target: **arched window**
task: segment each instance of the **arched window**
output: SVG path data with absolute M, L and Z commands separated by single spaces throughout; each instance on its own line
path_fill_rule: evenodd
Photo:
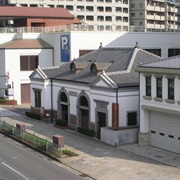
M 80 106 L 84 106 L 88 107 L 88 102 L 85 96 L 81 96 L 80 101 Z
M 67 102 L 67 97 L 65 93 L 63 91 L 60 95 L 60 101 L 65 102 Z

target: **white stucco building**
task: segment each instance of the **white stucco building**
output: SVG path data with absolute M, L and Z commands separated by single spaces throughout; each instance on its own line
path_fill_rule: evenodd
M 8 83 L 12 85 L 12 81 L 14 84 L 14 95 L 9 98 L 14 98 L 18 104 L 26 103 L 30 103 L 30 95 L 29 97 L 21 91 L 21 86 L 26 86 L 28 91 L 30 92 L 29 86 L 30 88 L 30 84 L 29 76 L 33 70 L 24 71 L 20 71 L 20 57 L 23 55 L 38 56 L 39 61 L 38 65 L 42 67 L 55 66 L 59 65 L 65 62 L 68 62 L 90 51 L 98 49 L 101 41 L 104 48 L 105 47 L 134 47 L 136 41 L 139 43 L 140 48 L 144 49 L 153 53 L 155 53 L 163 57 L 167 57 L 180 54 L 180 45 L 179 41 L 180 33 L 126 33 L 108 32 L 86 31 L 71 31 L 69 32 L 43 33 L 2 33 L 0 36 L 0 42 L 1 68 L 1 72 L 6 75 L 8 72 L 10 78 Z M 44 43 L 48 44 L 48 50 L 45 45 L 41 47 L 36 45 L 39 48 L 32 47 L 29 40 L 40 41 L 44 41 Z M 26 41 L 25 46 L 23 44 L 19 45 L 17 42 L 21 42 L 21 40 Z M 22 96 L 27 97 L 26 101 L 22 100 Z M 4 96 L 4 90 L 2 90 L 0 96 Z M 12 45 L 15 43 L 16 42 L 16 45 Z M 29 102 L 27 101 L 29 98 Z
M 58 67 L 40 68 L 36 69 L 30 76 L 31 82 L 31 111 L 38 114 L 42 113 L 41 110 L 43 107 L 43 118 L 50 118 L 51 122 L 53 122 L 57 119 L 63 119 L 67 121 L 69 126 L 74 129 L 81 127 L 94 130 L 96 132 L 96 136 L 103 141 L 112 145 L 116 145 L 133 142 L 137 142 L 137 137 L 139 121 L 139 78 L 138 73 L 134 72 L 133 68 L 141 62 L 158 61 L 161 59 L 160 57 L 138 48 L 138 45 L 134 48 L 104 48 L 91 52 Z
M 180 94 L 179 90 L 180 86 L 180 56 L 176 56 L 168 59 L 163 59 L 159 62 L 141 65 L 135 69 L 140 73 L 140 123 L 139 144 L 144 145 L 150 145 L 154 146 L 174 152 L 180 153 Z

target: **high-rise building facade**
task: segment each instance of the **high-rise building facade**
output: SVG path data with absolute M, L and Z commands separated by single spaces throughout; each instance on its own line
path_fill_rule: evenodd
M 164 0 L 131 0 L 130 3 L 130 26 L 134 27 L 134 31 L 141 31 L 139 30 L 146 31 L 177 31 L 178 29 L 178 17 L 177 15 L 178 11 L 174 3 L 169 2 Z
M 72 14 L 82 21 L 82 23 L 87 24 L 89 30 L 110 31 L 129 31 L 129 0 L 9 0 L 5 1 L 1 0 L 2 1 L 4 5 L 13 6 L 39 7 L 43 7 L 56 8 L 61 7 L 65 8 Z

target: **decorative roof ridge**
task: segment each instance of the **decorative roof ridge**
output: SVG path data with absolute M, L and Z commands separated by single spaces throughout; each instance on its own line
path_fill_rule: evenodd
M 112 75 L 125 74 L 130 73 L 130 70 L 122 70 L 124 71 L 120 71 L 110 72 L 106 72 L 107 75 Z
M 61 66 L 63 65 L 58 65 L 56 66 L 49 66 L 40 68 L 43 70 L 50 69 L 57 69 Z
M 47 78 L 47 76 L 43 71 L 39 65 L 37 69 L 36 68 L 37 71 L 42 77 Z
M 117 88 L 117 84 L 107 75 L 105 71 L 102 71 L 104 72 L 100 75 L 111 87 L 116 88 Z
M 131 70 L 135 60 L 137 53 L 140 49 L 136 47 L 135 49 L 134 47 L 134 50 L 128 65 L 127 71 L 130 72 L 130 70 Z

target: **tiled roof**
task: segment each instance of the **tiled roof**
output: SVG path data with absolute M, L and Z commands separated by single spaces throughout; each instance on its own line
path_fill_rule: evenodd
M 10 41 L 9 41 L 5 43 L 1 44 L 0 45 L 0 49 L 53 49 L 53 47 L 52 46 L 41 39 L 18 39 Z
M 45 75 L 49 78 L 53 77 L 53 76 L 59 68 L 61 66 L 55 66 L 53 67 L 45 67 L 40 69 L 45 73 Z
M 120 87 L 129 86 L 137 86 L 139 83 L 139 74 L 132 69 L 141 62 L 144 63 L 155 61 L 159 61 L 161 58 L 141 49 L 136 49 L 137 51 L 136 56 L 135 54 L 134 60 L 132 57 L 135 49 L 133 48 L 103 48 L 96 51 L 91 52 L 80 57 L 75 60 L 75 62 L 89 62 L 89 63 L 83 70 L 76 74 L 70 68 L 70 64 L 71 62 L 65 64 L 59 67 L 53 77 L 57 79 L 62 79 L 60 80 L 79 82 L 88 83 L 88 84 L 95 80 L 95 79 L 101 77 L 92 73 L 90 70 L 91 65 L 95 62 L 98 63 L 111 63 L 111 65 L 106 67 L 108 68 L 103 71 Z M 132 62 L 132 66 L 128 70 L 131 60 Z M 45 70 L 44 73 L 46 73 Z
M 22 7 L 4 6 L 0 6 L 0 17 L 27 17 L 25 18 L 32 17 L 30 18 L 34 17 L 38 18 L 42 17 L 51 18 L 65 18 L 74 19 L 74 17 L 67 9 L 63 8 L 48 8 L 30 7 Z
M 141 63 L 145 63 L 145 64 L 149 62 L 156 62 L 161 60 L 161 57 L 160 57 L 148 52 L 141 49 L 139 49 L 134 60 L 132 67 L 129 73 L 126 72 L 122 73 L 121 72 L 117 73 L 109 73 L 108 76 L 115 82 L 116 82 L 119 87 L 132 86 L 138 86 L 139 84 L 139 74 L 132 69 Z
M 141 65 L 139 66 L 142 67 L 155 68 L 159 68 L 174 69 L 180 69 L 180 56 L 175 56 L 168 58 L 160 60 L 162 61 L 147 64 Z

